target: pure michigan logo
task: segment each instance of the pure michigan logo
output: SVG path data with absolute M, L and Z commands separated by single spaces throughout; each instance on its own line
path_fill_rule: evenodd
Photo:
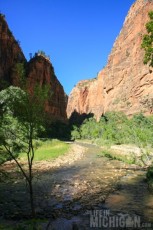
M 117 215 L 112 215 L 109 210 L 90 210 L 86 212 L 89 214 L 90 218 L 90 228 L 95 228 L 108 229 L 112 228 L 116 229 L 121 228 L 125 228 L 123 229 L 130 228 L 141 229 L 142 227 L 147 229 L 151 227 L 151 223 L 141 223 L 141 217 L 137 215 L 132 215 L 120 213 Z

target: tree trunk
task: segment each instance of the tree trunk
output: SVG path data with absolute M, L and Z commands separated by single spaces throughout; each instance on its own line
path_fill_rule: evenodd
M 31 212 L 32 218 L 35 218 L 36 216 L 34 203 L 33 190 L 32 180 L 29 180 L 29 190 L 30 200 Z

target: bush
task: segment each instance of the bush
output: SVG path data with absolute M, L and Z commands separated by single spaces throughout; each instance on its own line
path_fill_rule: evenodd
M 135 144 L 139 146 L 144 147 L 148 145 L 152 146 L 153 142 L 153 117 L 146 117 L 142 114 L 141 113 L 133 116 L 133 118 L 129 119 L 128 119 L 126 115 L 121 112 L 107 112 L 104 117 L 103 115 L 101 118 L 99 122 L 98 122 L 93 118 L 89 118 L 85 120 L 81 126 L 77 127 L 78 126 L 73 126 L 73 130 L 71 131 L 71 135 L 72 139 L 83 139 L 96 140 L 97 143 L 118 144 L 129 144 L 127 143 Z
M 79 139 L 80 139 L 81 135 L 80 137 L 80 131 L 78 127 L 77 126 L 73 126 L 73 130 L 71 132 L 71 138 L 72 140 Z
M 129 164 L 134 164 L 135 162 L 135 161 L 134 157 L 130 156 L 122 155 L 116 153 L 110 150 L 103 150 L 99 156 L 101 155 L 111 159 L 113 160 L 117 160 L 125 162 Z

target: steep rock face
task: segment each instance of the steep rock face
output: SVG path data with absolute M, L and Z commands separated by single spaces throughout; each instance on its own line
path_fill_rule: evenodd
M 18 43 L 15 39 L 12 33 L 8 27 L 7 22 L 6 24 L 5 18 L 1 13 L 0 16 L 0 89 L 4 88 L 7 81 L 8 85 L 12 83 L 12 70 L 16 63 L 26 61 L 26 60 L 22 51 Z
M 145 24 L 149 20 L 148 13 L 151 10 L 153 10 L 153 1 L 145 0 L 137 0 L 131 7 L 128 14 L 126 18 L 122 29 L 114 44 L 106 66 L 99 74 L 96 81 L 92 82 L 85 88 L 88 93 L 88 100 L 85 101 L 84 106 L 82 106 L 82 94 L 81 92 L 85 90 L 84 86 L 80 88 L 79 85 L 82 83 L 78 83 L 76 87 L 72 91 L 69 98 L 68 102 L 67 113 L 69 118 L 75 109 L 79 114 L 93 111 L 98 121 L 101 114 L 107 111 L 122 111 L 129 115 L 142 111 L 147 114 L 151 112 L 143 103 L 146 99 L 151 100 L 153 97 L 153 74 L 152 69 L 147 66 L 143 64 L 143 60 L 144 52 L 141 48 L 142 36 L 146 33 Z
M 124 112 L 129 115 L 142 111 L 145 112 L 151 112 L 142 104 L 146 97 L 149 99 L 153 97 L 153 74 L 152 69 L 147 66 L 143 64 L 144 51 L 141 49 L 142 37 L 146 32 L 145 25 L 149 19 L 148 12 L 153 9 L 153 1 L 137 0 L 133 5 L 130 10 L 126 18 L 124 23 L 123 28 L 120 33 L 114 44 L 112 51 L 108 59 L 108 63 L 105 69 L 103 77 L 104 79 L 104 83 L 105 111 L 115 110 Z
M 37 82 L 40 86 L 46 84 L 50 86 L 50 90 L 52 95 L 46 103 L 45 108 L 50 118 L 56 121 L 58 120 L 66 122 L 67 118 L 66 111 L 67 101 L 67 97 L 64 91 L 62 86 L 56 77 L 52 65 L 48 59 L 43 56 L 39 56 L 37 55 L 28 62 L 27 62 L 21 49 L 18 42 L 17 42 L 9 29 L 6 21 L 4 16 L 0 14 L 0 90 L 6 87 L 11 84 L 19 87 L 19 77 L 15 68 L 18 63 L 24 63 L 26 71 L 26 80 L 29 87 L 29 91 L 33 91 L 34 87 Z
M 97 119 L 99 119 L 104 111 L 103 104 L 104 104 L 103 97 L 98 95 L 102 95 L 103 91 L 103 88 L 101 87 L 103 78 L 102 80 L 102 78 L 98 81 L 97 79 L 87 80 L 80 81 L 72 91 L 70 95 L 69 95 L 67 111 L 67 114 L 69 118 L 73 115 L 74 112 L 77 112 L 79 114 L 91 114 L 89 113 L 95 114 Z
M 66 112 L 67 101 L 67 97 L 62 86 L 55 75 L 53 67 L 49 60 L 46 59 L 42 56 L 36 56 L 29 61 L 27 68 L 28 72 L 27 75 L 28 87 L 30 91 L 32 91 L 37 82 L 41 86 L 45 85 L 49 85 L 51 94 L 49 99 L 46 103 L 46 110 L 48 114 L 53 115 L 53 119 L 55 120 L 59 120 L 66 121 L 67 117 Z

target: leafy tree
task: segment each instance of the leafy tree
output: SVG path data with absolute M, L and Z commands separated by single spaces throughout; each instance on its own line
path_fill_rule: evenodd
M 72 140 L 79 139 L 80 139 L 80 132 L 78 127 L 77 126 L 73 126 L 73 130 L 71 132 L 71 138 Z
M 20 88 L 12 86 L 0 92 L 0 145 L 4 146 L 7 153 L 16 163 L 20 169 L 27 182 L 29 187 L 30 201 L 32 217 L 35 217 L 35 212 L 33 190 L 33 183 L 32 185 L 33 177 L 33 171 L 32 169 L 34 157 L 34 153 L 35 153 L 33 141 L 37 136 L 42 127 L 43 123 L 44 115 L 44 103 L 47 97 L 47 92 L 46 88 L 42 89 L 38 86 L 36 86 L 32 95 L 29 94 L 20 89 Z M 27 155 L 28 172 L 26 172 L 16 157 L 20 151 L 25 152 Z
M 144 65 L 145 64 L 149 63 L 149 66 L 153 67 L 153 11 L 151 11 L 148 13 L 150 20 L 150 21 L 146 23 L 146 25 L 147 35 L 146 33 L 143 37 L 143 40 L 141 46 L 145 51 L 144 61 Z
M 107 112 L 104 117 L 103 116 L 101 120 L 103 127 L 103 133 L 102 138 L 107 140 L 110 142 L 117 144 L 125 143 L 127 141 L 126 139 L 128 136 L 128 120 L 126 116 L 126 115 L 121 112 Z
M 101 129 L 98 122 L 96 122 L 95 118 L 91 118 L 93 117 L 85 119 L 83 123 L 80 128 L 81 136 L 83 138 L 88 139 L 99 138 L 101 135 Z

